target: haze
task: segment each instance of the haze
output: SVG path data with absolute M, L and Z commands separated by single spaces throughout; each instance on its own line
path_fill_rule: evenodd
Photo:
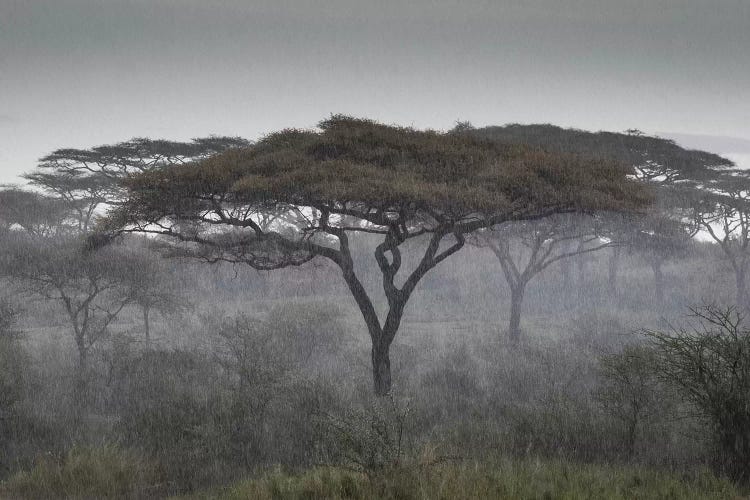
M 0 182 L 18 181 L 17 175 L 32 168 L 39 157 L 59 147 L 86 147 L 141 136 L 183 139 L 210 134 L 242 135 L 251 139 L 285 126 L 310 127 L 332 113 L 345 113 L 419 127 L 450 128 L 456 120 L 470 120 L 476 125 L 543 122 L 589 129 L 662 131 L 750 138 L 750 64 L 750 4 L 742 0 L 602 1 L 598 0 L 530 1 L 449 1 L 375 2 L 332 0 L 305 2 L 259 0 L 255 1 L 141 0 L 122 1 L 64 0 L 2 0 L 0 12 Z

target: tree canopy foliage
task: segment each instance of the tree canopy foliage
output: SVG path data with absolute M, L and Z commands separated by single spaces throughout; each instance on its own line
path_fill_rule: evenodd
M 473 136 L 499 142 L 514 143 L 522 143 L 542 147 L 548 151 L 584 154 L 619 161 L 634 167 L 639 178 L 643 180 L 670 183 L 682 181 L 708 181 L 715 177 L 716 173 L 734 166 L 731 161 L 719 155 L 703 151 L 685 149 L 671 140 L 644 134 L 636 130 L 630 130 L 625 133 L 609 132 L 591 132 L 577 129 L 563 128 L 548 124 L 523 125 L 512 124 L 504 126 L 495 126 L 464 131 Z
M 87 149 L 65 148 L 59 149 L 40 159 L 36 170 L 24 175 L 27 180 L 64 204 L 75 213 L 79 231 L 86 232 L 90 229 L 90 222 L 100 205 L 121 202 L 122 188 L 120 181 L 133 174 L 203 159 L 230 148 L 246 146 L 250 143 L 242 138 L 213 136 L 205 138 L 197 138 L 187 142 L 135 138 L 111 145 L 102 145 Z
M 686 149 L 668 139 L 646 135 L 637 130 L 630 130 L 625 133 L 605 132 L 591 132 L 548 125 L 525 125 L 513 124 L 500 127 L 473 128 L 461 127 L 456 133 L 482 138 L 501 144 L 520 142 L 541 147 L 547 151 L 583 154 L 618 160 L 632 166 L 638 179 L 646 181 L 655 189 L 656 203 L 651 207 L 649 216 L 635 224 L 629 222 L 621 227 L 626 231 L 616 239 L 626 240 L 630 246 L 647 255 L 654 270 L 657 296 L 661 295 L 662 282 L 661 267 L 664 261 L 679 255 L 690 239 L 701 230 L 719 244 L 734 271 L 737 291 L 736 302 L 741 308 L 748 305 L 746 286 L 750 255 L 750 172 L 737 168 L 731 160 L 709 152 Z

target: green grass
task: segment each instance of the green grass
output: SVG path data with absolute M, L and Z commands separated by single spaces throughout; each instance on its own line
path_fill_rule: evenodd
M 638 467 L 573 464 L 559 461 L 517 460 L 504 459 L 484 462 L 451 462 L 418 464 L 369 475 L 337 467 L 317 467 L 298 473 L 290 473 L 279 468 L 235 484 L 180 498 L 237 500 L 242 499 L 463 499 L 487 498 L 498 499 L 680 499 L 725 499 L 742 498 L 738 488 L 706 471 L 683 475 Z M 135 453 L 109 446 L 98 448 L 75 448 L 62 458 L 42 457 L 30 471 L 19 472 L 0 485 L 0 498 L 161 498 L 169 489 L 157 466 Z
M 75 448 L 62 457 L 45 456 L 38 459 L 31 470 L 18 472 L 0 485 L 0 498 L 46 499 L 51 498 L 140 498 L 158 496 L 165 486 L 157 467 L 133 452 L 125 451 L 112 446 L 105 446 L 97 448 Z
M 370 478 L 363 474 L 338 468 L 320 467 L 298 474 L 291 474 L 276 470 L 256 479 L 249 479 L 229 487 L 189 497 L 196 499 L 451 499 L 491 498 L 496 499 L 720 499 L 741 498 L 738 490 L 727 481 L 719 479 L 707 471 L 683 477 L 673 474 L 642 468 L 593 465 L 580 465 L 558 462 L 516 461 L 503 460 L 495 463 L 447 463 L 398 469 Z

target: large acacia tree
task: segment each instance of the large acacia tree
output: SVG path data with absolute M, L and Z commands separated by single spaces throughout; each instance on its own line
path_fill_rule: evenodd
M 128 179 L 128 200 L 109 216 L 106 231 L 134 231 L 154 233 L 173 238 L 185 251 L 211 261 L 241 262 L 260 270 L 302 265 L 319 256 L 336 263 L 365 321 L 372 344 L 372 369 L 375 393 L 382 396 L 391 390 L 389 349 L 397 333 L 410 296 L 426 273 L 464 246 L 466 234 L 508 221 L 537 219 L 558 213 L 600 210 L 628 210 L 642 206 L 650 199 L 639 184 L 626 178 L 631 171 L 619 163 L 563 153 L 550 153 L 522 145 L 501 145 L 465 135 L 389 126 L 337 115 L 320 123 L 318 130 L 286 130 L 269 135 L 249 148 L 233 149 L 196 163 L 150 171 Z M 351 233 L 379 234 L 380 242 L 371 250 L 382 276 L 382 288 L 387 304 L 384 314 L 379 315 L 373 298 L 358 277 L 349 243 Z M 402 266 L 401 246 L 407 241 L 418 239 L 425 247 L 415 266 Z

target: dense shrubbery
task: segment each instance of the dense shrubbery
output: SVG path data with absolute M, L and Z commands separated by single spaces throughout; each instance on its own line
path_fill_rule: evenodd
M 467 335 L 441 341 L 439 335 L 454 335 L 452 327 L 434 323 L 427 330 L 408 329 L 392 360 L 400 381 L 390 399 L 373 398 L 368 375 L 368 345 L 349 333 L 346 311 L 318 301 L 267 305 L 264 312 L 201 316 L 175 343 L 143 341 L 137 333 L 112 335 L 92 356 L 89 406 L 77 408 L 70 399 L 72 379 L 53 380 L 65 367 L 23 355 L 23 343 L 8 335 L 0 379 L 5 411 L 15 408 L 14 420 L 3 420 L 4 476 L 12 475 L 4 490 L 33 495 L 137 495 L 141 492 L 187 493 L 229 483 L 278 465 L 297 471 L 324 464 L 340 469 L 316 469 L 302 476 L 271 473 L 260 480 L 238 486 L 237 492 L 257 491 L 261 496 L 281 492 L 349 495 L 358 498 L 415 494 L 415 488 L 435 488 L 435 494 L 483 489 L 528 495 L 543 494 L 538 484 L 525 491 L 504 472 L 486 471 L 494 478 L 475 486 L 477 471 L 488 465 L 468 465 L 507 456 L 528 465 L 539 459 L 572 462 L 627 463 L 692 472 L 710 463 L 711 444 L 694 436 L 706 433 L 705 419 L 693 417 L 659 370 L 659 353 L 643 345 L 630 346 L 622 314 L 603 308 L 592 314 L 578 309 L 547 338 L 535 333 L 518 345 L 486 341 L 497 332 L 477 326 Z M 640 472 L 613 489 L 621 496 L 636 491 L 688 491 L 671 476 Z M 552 473 L 533 477 L 552 482 L 549 492 L 578 491 L 582 480 L 564 476 L 556 464 Z M 142 478 L 127 491 L 117 475 L 128 473 Z M 35 387 L 59 387 L 56 401 L 47 401 L 50 392 L 34 392 Z M 712 479 L 705 496 L 728 487 Z M 98 489 L 111 472 L 112 490 Z M 448 481 L 466 485 L 456 490 Z

